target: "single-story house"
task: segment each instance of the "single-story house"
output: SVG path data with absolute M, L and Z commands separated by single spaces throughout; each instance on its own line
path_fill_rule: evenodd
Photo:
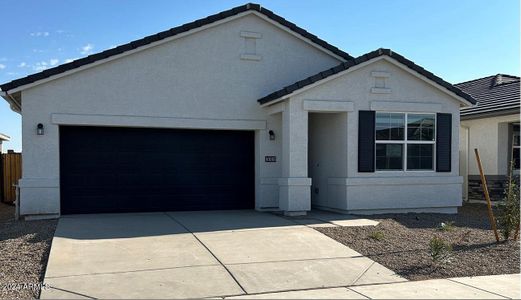
M 461 120 L 460 139 L 460 173 L 464 178 L 464 184 L 463 195 L 464 199 L 472 202 L 484 200 L 479 171 L 477 165 L 474 149 L 478 149 L 487 181 L 487 185 L 492 200 L 502 200 L 511 160 L 513 164 L 513 175 L 519 175 L 520 155 L 520 78 L 516 76 L 498 74 L 457 84 L 454 85 L 472 96 L 479 102 L 475 106 L 462 108 L 460 115 Z
M 22 117 L 23 145 L 23 177 L 20 182 L 20 213 L 25 216 L 117 212 L 240 209 L 283 212 L 287 215 L 301 215 L 315 207 L 351 213 L 369 213 L 417 211 L 454 212 L 462 202 L 462 177 L 458 175 L 460 108 L 474 104 L 474 98 L 390 49 L 378 49 L 356 58 L 257 4 L 247 4 L 1 85 L 2 95 Z
M 9 141 L 10 139 L 10 137 L 4 134 L 0 133 L 0 153 L 2 153 L 2 143 L 5 141 Z

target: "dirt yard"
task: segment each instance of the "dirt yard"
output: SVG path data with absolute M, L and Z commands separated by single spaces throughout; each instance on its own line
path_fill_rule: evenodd
M 351 227 L 315 228 L 319 231 L 348 246 L 391 269 L 400 275 L 410 280 L 418 280 L 438 278 L 516 273 L 520 273 L 520 250 L 519 241 L 512 241 L 497 243 L 488 221 L 486 205 L 474 204 L 461 207 L 457 215 L 441 214 L 398 214 L 380 215 L 373 219 L 381 222 L 375 227 Z M 433 263 L 429 249 L 429 242 L 435 236 L 439 237 L 453 245 L 452 254 L 447 262 Z M 455 222 L 446 230 L 441 230 L 439 225 L 443 223 Z
M 14 221 L 14 207 L 0 202 L 0 298 L 4 299 L 21 298 L 38 298 L 43 279 L 52 240 L 57 222 L 57 220 L 27 221 Z

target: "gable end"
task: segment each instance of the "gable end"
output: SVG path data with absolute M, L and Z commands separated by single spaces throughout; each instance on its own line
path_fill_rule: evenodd
M 69 71 L 133 50 L 195 29 L 250 11 L 259 13 L 271 20 L 285 27 L 299 35 L 333 54 L 346 60 L 354 59 L 349 54 L 330 44 L 293 23 L 265 8 L 258 4 L 249 3 L 207 17 L 142 38 L 114 48 L 110 49 L 52 68 L 11 81 L 0 85 L 1 91 L 5 92 Z
M 426 78 L 432 82 L 440 86 L 463 101 L 466 101 L 471 104 L 475 104 L 476 100 L 470 95 L 449 83 L 399 54 L 389 49 L 380 48 L 374 51 L 367 53 L 356 58 L 340 64 L 334 67 L 304 79 L 293 84 L 285 87 L 257 100 L 262 105 L 266 105 L 270 103 L 275 102 L 303 88 L 322 81 L 361 64 L 382 56 L 386 56 L 393 59 L 408 69 Z

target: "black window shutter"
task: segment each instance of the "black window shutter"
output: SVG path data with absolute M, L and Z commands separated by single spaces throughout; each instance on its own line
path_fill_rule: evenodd
M 448 113 L 437 113 L 436 143 L 436 172 L 451 172 L 451 152 L 452 130 L 452 114 Z
M 358 143 L 358 172 L 375 172 L 375 111 L 359 111 Z

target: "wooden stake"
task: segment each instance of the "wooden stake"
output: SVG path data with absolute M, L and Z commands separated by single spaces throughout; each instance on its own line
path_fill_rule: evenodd
M 512 160 L 510 163 L 509 173 L 508 186 L 508 195 L 510 195 L 512 191 L 512 179 L 514 162 Z M 518 220 L 518 224 L 516 230 L 514 234 L 514 240 L 516 240 L 520 237 L 519 236 L 521 221 L 519 220 Z
M 492 228 L 497 242 L 499 242 L 499 236 L 497 231 L 496 222 L 493 213 L 486 180 L 483 170 L 479 154 L 478 149 L 475 148 L 474 150 L 476 157 L 478 167 L 480 174 L 483 190 L 487 203 L 489 219 Z

